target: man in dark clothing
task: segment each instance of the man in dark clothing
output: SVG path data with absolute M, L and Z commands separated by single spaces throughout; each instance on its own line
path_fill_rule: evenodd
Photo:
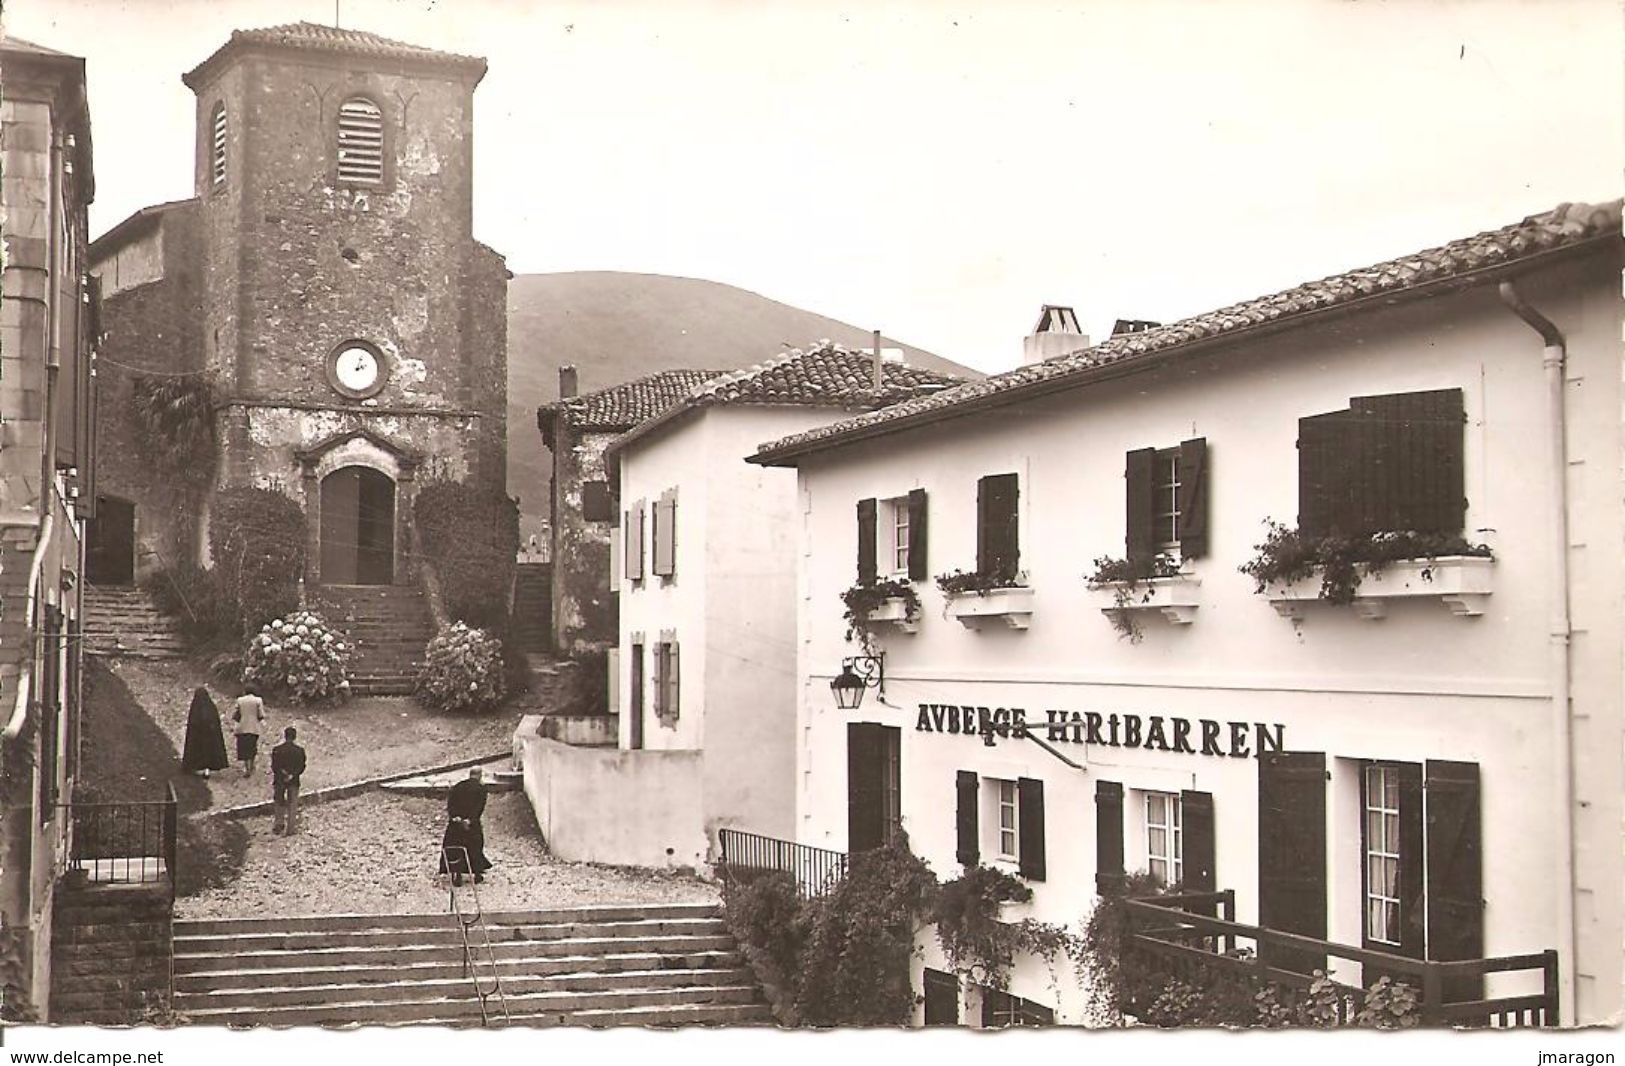
M 306 755 L 304 749 L 295 743 L 297 733 L 295 727 L 289 726 L 284 731 L 284 741 L 272 748 L 271 763 L 273 782 L 274 833 L 292 835 L 297 831 L 298 805 L 301 776 L 306 767 Z
M 483 829 L 481 821 L 486 802 L 481 770 L 474 766 L 465 780 L 459 782 L 450 789 L 447 802 L 448 824 L 443 837 L 439 872 L 450 872 L 454 885 L 461 885 L 464 875 L 472 873 L 477 883 L 484 881 L 484 873 L 492 865 L 483 852 Z

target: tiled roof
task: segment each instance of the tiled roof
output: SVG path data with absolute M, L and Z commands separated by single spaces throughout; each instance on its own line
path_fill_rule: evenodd
M 717 370 L 676 369 L 663 371 L 594 392 L 544 405 L 540 411 L 563 415 L 574 428 L 602 431 L 624 431 L 658 416 L 679 402 L 694 389 L 725 373 Z
M 794 349 L 762 364 L 715 378 L 696 390 L 688 401 L 694 405 L 730 403 L 882 406 L 962 382 L 961 378 L 896 362 L 882 363 L 880 389 L 875 389 L 873 353 L 853 350 L 825 340 L 805 350 Z
M 1621 201 L 1602 204 L 1566 204 L 1511 225 L 1368 267 L 1355 270 L 1141 332 L 1120 334 L 1098 345 L 825 426 L 818 427 L 760 446 L 756 461 L 776 462 L 848 439 L 877 435 L 907 425 L 953 417 L 977 408 L 1087 382 L 1101 368 L 1212 340 L 1226 339 L 1262 329 L 1284 327 L 1325 312 L 1349 307 L 1377 297 L 1387 302 L 1409 292 L 1477 280 L 1479 276 L 1581 245 L 1621 237 Z
M 52 57 L 71 58 L 79 58 L 70 54 L 46 47 L 30 41 L 8 34 L 0 42 L 0 51 L 7 51 L 32 54 Z
M 874 387 L 874 355 L 822 340 L 806 349 L 793 349 L 759 365 L 715 377 L 699 385 L 656 418 L 643 422 L 611 444 L 614 452 L 686 411 L 701 407 L 731 404 L 814 406 L 869 410 L 947 389 L 962 382 L 962 378 L 897 362 L 885 362 L 881 364 L 880 388 Z
M 269 46 L 398 60 L 405 60 L 432 65 L 467 69 L 482 76 L 487 68 L 484 58 L 449 53 L 390 39 L 368 32 L 302 21 L 271 27 L 234 31 L 227 43 L 182 79 L 188 86 L 195 88 L 204 69 L 230 52 L 246 46 Z

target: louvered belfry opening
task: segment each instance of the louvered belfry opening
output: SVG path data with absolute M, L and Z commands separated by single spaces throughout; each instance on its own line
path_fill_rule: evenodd
M 226 179 L 228 122 L 224 103 L 215 105 L 212 122 L 212 148 L 211 165 L 212 181 L 214 185 L 221 185 Z
M 338 176 L 340 181 L 348 184 L 377 185 L 383 181 L 383 117 L 381 109 L 376 103 L 363 97 L 352 97 L 340 106 L 338 118 Z

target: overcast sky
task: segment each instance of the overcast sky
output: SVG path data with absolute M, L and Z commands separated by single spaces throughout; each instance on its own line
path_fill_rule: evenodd
M 1014 366 L 1042 302 L 1072 304 L 1098 340 L 1117 316 L 1167 321 L 1516 220 L 1564 201 L 1618 196 L 1625 141 L 1621 9 L 1616 0 L 1438 3 L 1274 1 L 1249 3 L 812 0 L 341 0 L 341 25 L 488 59 L 491 71 L 476 93 L 475 231 L 519 272 L 626 270 L 719 280 L 852 323 L 989 371 Z M 334 19 L 334 0 L 5 0 L 7 31 L 87 58 L 98 176 L 93 234 L 148 204 L 191 196 L 193 98 L 179 78 L 240 28 Z

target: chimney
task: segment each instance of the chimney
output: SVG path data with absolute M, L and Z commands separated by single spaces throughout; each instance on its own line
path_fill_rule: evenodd
M 1072 307 L 1045 304 L 1033 333 L 1024 339 L 1023 365 L 1029 365 L 1090 347 L 1089 338 L 1082 333 Z
M 576 397 L 578 390 L 577 368 L 573 365 L 566 365 L 559 368 L 559 396 L 561 400 Z
M 873 330 L 873 353 L 872 357 L 873 375 L 873 387 L 876 392 L 880 391 L 883 386 L 882 378 L 884 362 L 881 345 L 881 334 L 880 330 Z

